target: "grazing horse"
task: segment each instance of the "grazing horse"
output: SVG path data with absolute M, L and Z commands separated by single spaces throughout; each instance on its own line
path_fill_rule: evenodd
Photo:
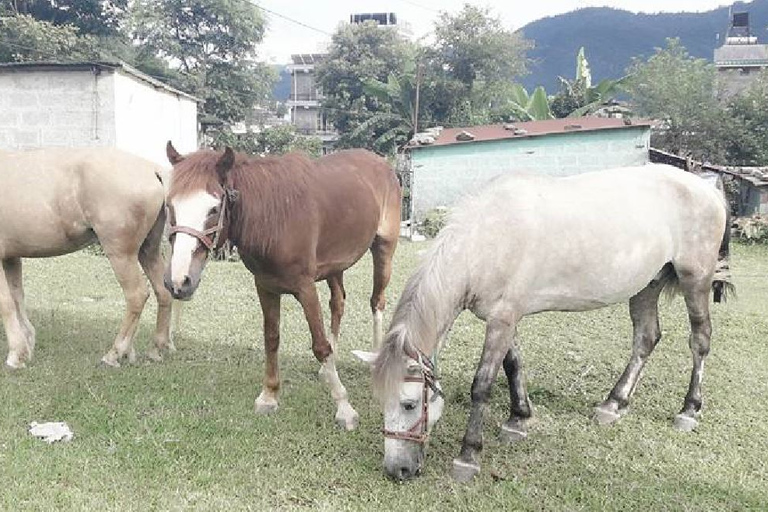
M 109 148 L 56 149 L 0 153 L 0 187 L 6 191 L 0 204 L 0 307 L 9 347 L 6 363 L 11 368 L 21 368 L 31 359 L 35 345 L 35 330 L 25 313 L 21 258 L 49 257 L 73 252 L 99 241 L 125 294 L 126 312 L 112 348 L 101 360 L 107 365 L 119 366 L 121 358 L 136 359 L 132 342 L 148 293 L 141 268 L 149 279 L 158 301 L 155 344 L 147 354 L 154 359 L 161 359 L 160 349 L 173 349 L 169 330 L 172 298 L 163 285 L 163 264 L 161 244 L 165 222 L 164 191 L 159 175 L 159 166 L 130 154 Z
M 401 192 L 396 175 L 382 158 L 363 150 L 342 151 L 314 160 L 298 154 L 265 158 L 236 154 L 228 147 L 223 153 L 204 150 L 185 156 L 180 155 L 169 141 L 166 151 L 173 168 L 168 200 L 172 254 L 165 276 L 165 284 L 176 299 L 189 299 L 196 289 L 209 253 L 228 240 L 236 247 L 243 263 L 253 275 L 263 314 L 266 366 L 262 392 L 254 403 L 258 414 L 277 410 L 280 382 L 277 356 L 280 340 L 279 331 L 281 294 L 291 294 L 300 302 L 310 329 L 313 354 L 322 364 L 320 375 L 331 386 L 331 393 L 337 404 L 336 422 L 348 431 L 356 427 L 358 415 L 348 402 L 347 393 L 337 374 L 333 352 L 338 339 L 345 298 L 342 274 L 370 249 L 373 257 L 373 291 L 370 303 L 374 319 L 374 346 L 379 347 L 382 337 L 382 314 L 385 304 L 384 291 L 390 279 L 393 254 L 399 237 Z M 330 289 L 331 339 L 326 337 L 315 281 L 326 280 Z
M 677 287 L 684 297 L 691 326 L 690 348 L 694 359 L 689 389 L 674 424 L 683 431 L 695 428 L 702 403 L 701 384 L 704 360 L 709 351 L 711 330 L 708 296 L 711 287 L 718 301 L 724 289 L 728 247 L 727 205 L 722 190 L 696 176 L 665 165 L 647 165 L 558 178 L 511 176 L 494 179 L 484 191 L 465 200 L 456 210 L 405 287 L 379 353 L 355 352 L 358 357 L 373 365 L 374 387 L 384 402 L 385 470 L 396 479 L 413 477 L 421 467 L 428 433 L 441 414 L 444 402 L 432 363 L 442 345 L 444 337 L 460 312 L 467 309 L 486 322 L 485 343 L 471 389 L 471 410 L 459 457 L 453 463 L 453 475 L 458 480 L 470 480 L 480 469 L 483 416 L 495 376 L 503 365 L 509 383 L 510 417 L 501 429 L 502 440 L 513 441 L 527 437 L 526 424 L 532 413 L 522 370 L 521 356 L 515 329 L 522 317 L 544 311 L 586 311 L 628 300 L 634 331 L 632 354 L 627 367 L 605 401 L 595 408 L 599 423 L 614 423 L 625 412 L 646 360 L 661 337 L 657 306 L 660 293 L 667 286 Z

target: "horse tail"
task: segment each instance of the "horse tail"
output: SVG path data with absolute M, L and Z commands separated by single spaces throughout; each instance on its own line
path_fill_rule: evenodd
M 731 215 L 729 203 L 726 196 L 723 184 L 722 178 L 718 177 L 716 184 L 716 188 L 720 191 L 726 216 L 725 226 L 718 255 L 718 258 L 712 285 L 713 297 L 714 302 L 718 303 L 726 301 L 729 295 L 735 295 L 735 287 L 732 281 L 732 277 L 729 266 L 731 227 Z

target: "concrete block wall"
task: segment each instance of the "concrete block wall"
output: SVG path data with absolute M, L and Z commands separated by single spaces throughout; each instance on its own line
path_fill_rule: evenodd
M 564 176 L 609 168 L 647 164 L 649 160 L 650 129 L 646 126 L 568 133 L 506 140 L 477 142 L 432 147 L 426 146 L 411 151 L 413 219 L 417 222 L 422 221 L 427 213 L 434 208 L 452 205 L 465 194 L 476 190 L 493 177 L 509 172 L 557 176 Z
M 112 91 L 112 74 L 95 74 L 88 70 L 25 70 L 0 70 L 0 149 L 27 149 L 48 146 L 76 146 L 113 145 L 115 140 L 114 121 L 114 95 Z

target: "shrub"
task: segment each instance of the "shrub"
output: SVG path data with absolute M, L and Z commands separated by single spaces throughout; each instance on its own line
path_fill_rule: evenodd
M 446 224 L 448 215 L 448 209 L 445 207 L 438 207 L 429 211 L 421 225 L 419 231 L 424 235 L 430 238 L 434 238 Z
M 734 221 L 734 227 L 733 232 L 734 238 L 740 241 L 753 244 L 768 244 L 768 219 L 759 215 L 755 215 L 750 217 L 745 217 L 739 218 Z

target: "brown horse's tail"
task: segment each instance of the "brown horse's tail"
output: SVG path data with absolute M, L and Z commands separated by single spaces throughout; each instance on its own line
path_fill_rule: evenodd
M 735 296 L 735 286 L 733 285 L 731 272 L 729 267 L 729 263 L 731 228 L 731 215 L 729 203 L 724 188 L 722 178 L 718 177 L 716 187 L 721 193 L 726 215 L 726 220 L 724 232 L 719 250 L 718 259 L 712 284 L 713 296 L 713 300 L 717 303 L 726 301 L 729 295 Z

